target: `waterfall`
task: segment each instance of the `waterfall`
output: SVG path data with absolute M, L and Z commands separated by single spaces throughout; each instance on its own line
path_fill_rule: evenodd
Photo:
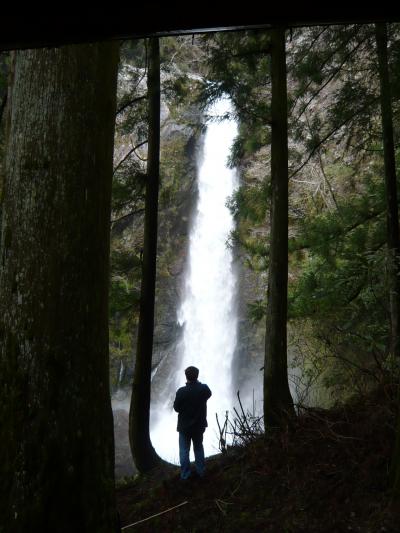
M 230 234 L 234 227 L 233 217 L 226 205 L 227 200 L 239 185 L 236 171 L 227 167 L 227 161 L 233 141 L 237 134 L 236 121 L 226 119 L 210 121 L 205 134 L 203 154 L 198 166 L 198 201 L 190 235 L 189 256 L 183 300 L 179 309 L 177 319 L 184 331 L 180 349 L 180 366 L 175 369 L 166 393 L 167 400 L 152 428 L 151 436 L 154 447 L 162 457 L 178 463 L 178 440 L 176 430 L 177 414 L 171 409 L 176 390 L 185 384 L 184 368 L 191 365 L 198 367 L 200 371 L 199 380 L 208 384 L 212 391 L 212 396 L 208 402 L 208 426 L 204 438 L 205 455 L 218 453 L 218 434 L 215 414 L 218 413 L 219 421 L 223 422 L 226 411 L 232 409 L 234 402 L 232 386 L 232 365 L 237 335 L 236 292 L 236 282 L 231 249 L 226 245 Z M 212 117 L 220 117 L 232 110 L 229 99 L 219 99 L 207 112 Z

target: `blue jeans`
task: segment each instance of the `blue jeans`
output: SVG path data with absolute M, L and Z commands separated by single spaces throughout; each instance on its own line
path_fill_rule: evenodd
M 179 432 L 179 450 L 181 469 L 181 479 L 188 479 L 191 474 L 190 461 L 189 457 L 191 442 L 193 440 L 193 448 L 195 459 L 195 465 L 197 473 L 201 478 L 204 474 L 205 468 L 205 464 L 203 442 L 203 438 L 204 428 L 186 433 Z

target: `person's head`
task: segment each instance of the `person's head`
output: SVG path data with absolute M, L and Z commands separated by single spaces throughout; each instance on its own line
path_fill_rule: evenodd
M 199 373 L 199 369 L 193 366 L 190 366 L 185 369 L 185 374 L 188 382 L 195 382 L 198 378 Z

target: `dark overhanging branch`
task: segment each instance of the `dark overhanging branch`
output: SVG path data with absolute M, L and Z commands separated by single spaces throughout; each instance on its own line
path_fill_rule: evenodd
M 128 159 L 130 155 L 134 152 L 137 157 L 143 161 L 145 161 L 144 159 L 140 158 L 136 152 L 137 149 L 142 146 L 148 142 L 147 139 L 144 141 L 143 141 L 129 150 L 127 154 L 123 157 L 114 169 L 113 174 L 114 176 L 116 172 L 124 162 Z
M 371 212 L 364 217 L 358 220 L 352 224 L 347 226 L 343 227 L 340 232 L 336 232 L 326 239 L 326 242 L 332 242 L 336 240 L 340 237 L 346 236 L 349 233 L 358 227 L 375 218 L 378 218 L 385 213 L 385 209 L 382 210 Z M 293 246 L 290 248 L 290 252 L 293 252 L 301 250 L 309 249 L 314 245 L 311 243 L 302 243 L 301 246 Z M 383 246 L 384 242 L 383 242 L 374 247 L 368 248 L 372 251 L 376 251 Z M 292 238 L 291 243 L 295 242 Z
M 345 357 L 340 355 L 337 353 L 330 355 L 325 355 L 326 358 L 336 359 L 349 366 L 354 368 L 360 372 L 368 375 L 372 377 L 375 381 L 379 381 L 378 377 L 377 377 L 373 371 L 356 363 Z M 343 333 L 343 331 L 339 328 L 335 328 L 340 332 L 338 333 Z
M 145 57 L 145 64 L 144 71 L 142 75 L 137 82 L 132 91 L 132 93 L 135 93 L 143 79 L 147 76 L 148 64 L 148 52 L 147 41 L 148 40 L 144 39 Z M 128 107 L 144 99 L 147 99 L 147 94 L 146 94 L 134 98 L 119 108 L 116 112 L 116 116 L 117 116 L 121 113 Z
M 128 312 L 135 311 L 138 305 L 138 303 L 136 302 L 132 302 L 132 303 L 125 306 L 119 309 L 119 311 L 122 315 Z
M 339 125 L 334 128 L 319 141 L 312 149 L 303 163 L 294 171 L 289 175 L 289 179 L 293 178 L 310 160 L 316 152 L 332 135 L 338 131 L 349 122 L 362 112 L 369 108 L 372 104 L 376 103 L 379 99 L 379 97 L 375 97 L 370 100 L 366 105 L 359 109 L 340 123 Z
M 304 60 L 312 49 L 314 45 L 325 31 L 329 28 L 326 25 L 314 38 L 313 40 L 302 55 L 300 59 L 298 59 L 293 63 L 292 68 L 295 68 L 299 66 Z
M 295 120 L 299 120 L 304 113 L 308 107 L 312 102 L 323 90 L 340 72 L 343 66 L 348 60 L 357 50 L 366 40 L 367 42 L 368 37 L 366 37 L 357 44 L 345 57 L 340 64 L 327 79 L 324 84 L 320 86 L 318 90 L 313 94 L 305 104 L 302 109 L 300 113 Z
M 271 53 L 271 48 L 272 47 L 268 46 L 265 48 L 260 48 L 252 50 L 249 50 L 245 52 L 232 53 L 228 51 L 229 56 L 234 59 L 238 59 L 242 58 L 255 56 L 262 55 L 267 55 Z
M 147 39 L 144 39 L 143 44 L 144 42 L 145 56 L 145 65 L 143 75 L 140 77 L 132 91 L 134 93 L 138 88 L 143 79 L 147 76 L 148 66 L 148 50 Z
M 342 43 L 338 46 L 332 52 L 322 63 L 320 67 L 321 71 L 325 66 L 335 55 L 338 52 L 343 48 L 345 48 L 357 34 L 360 30 L 359 26 L 356 30 L 346 42 Z M 298 96 L 293 103 L 289 112 L 289 116 L 291 114 L 295 107 L 300 97 Z M 306 92 L 312 84 L 314 80 L 310 80 L 308 84 L 306 86 L 303 92 Z
M 345 234 L 346 234 L 352 231 L 358 227 L 371 220 L 380 216 L 385 213 L 386 209 L 382 209 L 382 210 L 370 212 L 368 215 L 361 220 L 356 221 L 345 229 Z
M 142 100 L 147 99 L 147 94 L 140 96 L 134 98 L 123 105 L 117 110 L 116 115 L 117 116 L 127 109 L 129 107 Z
M 136 195 L 123 202 L 116 202 L 116 206 L 114 206 L 113 210 L 116 211 L 120 211 L 127 207 L 128 206 L 133 204 L 138 205 L 139 203 L 144 201 L 144 195 L 139 193 L 136 194 Z
M 241 114 L 240 113 L 245 116 L 247 115 L 248 117 L 256 123 L 258 122 L 262 124 L 266 124 L 270 126 L 271 124 L 271 118 L 260 115 L 254 112 L 253 110 L 243 107 L 243 105 L 238 103 L 236 98 L 232 97 L 232 100 L 234 104 L 237 111 L 239 111 L 239 115 Z
M 142 158 L 138 153 L 137 154 L 135 150 L 133 150 L 137 158 L 143 162 L 147 162 L 147 158 Z
M 110 223 L 111 224 L 117 223 L 127 218 L 136 216 L 137 215 L 144 213 L 144 208 L 136 210 L 135 210 L 128 213 L 116 219 L 111 220 Z

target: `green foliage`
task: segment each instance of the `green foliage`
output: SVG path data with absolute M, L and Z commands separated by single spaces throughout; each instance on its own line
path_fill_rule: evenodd
M 144 208 L 144 192 L 146 176 L 139 167 L 131 163 L 126 165 L 124 169 L 115 173 L 112 186 L 112 206 L 114 217 L 121 215 L 127 212 L 134 212 Z
M 120 54 L 122 60 L 120 65 L 127 63 L 134 65 L 145 65 L 147 62 L 147 45 L 146 40 L 142 39 L 136 39 L 134 40 L 126 40 L 121 43 Z
M 232 168 L 239 166 L 244 159 L 250 157 L 262 148 L 270 143 L 270 130 L 266 128 L 250 127 L 242 121 L 239 125 L 239 132 L 231 149 L 231 153 L 229 163 Z
M 225 34 L 204 35 L 203 40 L 207 57 L 208 70 L 204 86 L 199 98 L 199 103 L 205 107 L 211 102 L 224 95 L 228 95 L 232 101 L 234 109 L 233 113 L 239 124 L 239 134 L 233 146 L 230 161 L 231 166 L 236 166 L 246 157 L 253 154 L 268 143 L 270 135 L 269 128 L 269 90 L 270 85 L 269 72 L 269 33 L 262 31 L 248 31 Z
M 288 55 L 288 65 L 289 75 L 293 82 L 291 94 L 290 119 L 291 135 L 296 142 L 298 153 L 304 151 L 303 160 L 308 160 L 318 154 L 321 148 L 333 155 L 340 150 L 354 164 L 369 157 L 368 151 L 379 136 L 378 107 L 379 85 L 374 45 L 374 25 L 350 25 L 337 27 L 333 26 L 322 28 L 316 27 L 297 31 L 301 40 L 300 46 L 294 44 L 290 49 Z
M 332 388 L 350 387 L 357 374 L 359 386 L 381 378 L 385 373 L 388 350 L 388 318 L 385 234 L 385 207 L 381 151 L 381 128 L 378 102 L 379 88 L 373 25 L 338 26 L 294 29 L 292 40 L 287 43 L 289 106 L 290 223 L 289 314 L 292 325 L 300 329 L 306 320 L 308 339 L 312 341 L 302 370 L 322 374 L 324 386 Z M 206 102 L 226 93 L 232 97 L 240 126 L 231 157 L 231 164 L 242 168 L 242 185 L 228 204 L 238 223 L 231 240 L 241 245 L 248 267 L 264 272 L 268 269 L 269 178 L 268 174 L 269 110 L 268 38 L 260 33 L 241 33 L 207 38 L 210 60 L 210 76 L 202 95 Z M 392 25 L 390 35 L 390 62 L 392 71 L 396 138 L 399 134 L 400 119 L 396 110 L 400 93 L 398 79 L 400 51 L 398 25 Z M 259 321 L 265 314 L 265 299 L 261 296 L 248 307 L 251 318 Z M 263 64 L 261 60 L 261 49 L 266 52 Z M 309 366 L 314 354 L 318 362 Z M 326 360 L 323 372 L 320 361 Z
M 139 295 L 137 290 L 127 282 L 127 280 L 123 278 L 114 278 L 111 283 L 110 290 L 110 313 L 113 314 L 120 312 L 126 313 L 126 311 L 130 310 L 138 303 L 139 299 Z
M 296 275 L 289 285 L 289 316 L 293 323 L 300 325 L 306 320 L 312 319 L 308 332 L 319 341 L 319 348 L 324 345 L 326 364 L 321 374 L 326 388 L 350 387 L 370 385 L 384 376 L 384 367 L 388 349 L 388 320 L 385 233 L 384 193 L 382 176 L 366 181 L 363 195 L 353 195 L 339 201 L 337 210 L 307 217 L 301 221 L 297 234 L 290 242 L 290 250 L 294 253 L 301 248 L 306 251 L 295 265 Z M 307 358 L 315 358 L 310 351 Z
M 186 141 L 184 137 L 175 136 L 163 144 L 161 153 L 160 170 L 160 178 L 161 182 L 160 193 L 160 208 L 172 207 L 182 183 L 182 179 L 186 169 L 185 152 L 184 154 Z
M 302 337 L 304 378 L 315 380 L 332 390 L 348 390 L 354 380 L 361 386 L 384 375 L 388 366 L 388 319 L 385 236 L 385 208 L 382 169 L 381 129 L 378 103 L 379 89 L 373 24 L 302 28 L 294 29 L 292 38 L 287 40 L 287 60 L 289 103 L 290 210 L 289 217 L 289 317 L 293 331 L 304 329 L 307 338 Z M 240 245 L 247 266 L 265 276 L 269 262 L 269 221 L 270 67 L 268 31 L 242 31 L 208 35 L 201 37 L 162 38 L 161 43 L 164 97 L 174 121 L 180 116 L 182 127 L 191 122 L 190 113 L 182 115 L 195 100 L 205 111 L 208 104 L 224 94 L 231 98 L 239 125 L 239 132 L 232 149 L 230 164 L 241 169 L 241 186 L 228 203 L 237 223 L 230 244 Z M 115 217 L 123 217 L 130 212 L 140 212 L 143 206 L 144 161 L 133 155 L 116 170 L 113 187 L 113 208 Z M 171 138 L 162 149 L 160 207 L 173 214 L 179 195 L 181 177 L 185 172 L 182 155 L 184 148 L 178 137 Z M 129 250 L 131 261 L 116 257 L 112 260 L 114 312 L 121 314 L 130 297 L 134 301 L 140 275 L 140 238 Z M 125 105 L 132 96 L 143 96 L 146 72 L 144 44 L 137 42 L 127 53 L 129 67 L 120 72 L 126 77 L 125 92 L 121 89 L 120 104 Z M 144 97 L 124 112 L 116 134 L 131 136 L 132 147 L 147 139 L 146 101 Z M 398 24 L 390 27 L 389 57 L 392 76 L 395 139 L 399 138 L 400 44 Z M 249 307 L 250 317 L 257 322 L 265 316 L 265 295 L 260 295 Z M 159 263 L 162 275 L 169 276 L 169 252 L 162 242 L 163 256 Z M 144 159 L 145 146 L 137 152 Z M 136 313 L 134 303 L 129 312 Z M 172 236 L 172 227 L 165 232 Z
M 176 105 L 184 104 L 190 96 L 191 97 L 193 92 L 196 92 L 197 88 L 201 86 L 200 82 L 192 79 L 186 75 L 178 75 L 165 80 L 163 84 L 163 93 L 168 100 L 174 100 Z
M 203 84 L 202 78 L 204 74 L 204 50 L 199 44 L 199 40 L 188 36 L 182 36 L 178 37 L 165 37 L 160 39 L 160 53 L 162 77 L 162 93 L 163 97 L 168 104 L 171 110 L 175 109 L 179 109 L 182 114 L 182 110 L 188 103 L 196 99 Z M 176 116 L 178 120 L 183 117 Z
M 146 178 L 148 122 L 147 77 L 147 44 L 145 40 L 137 40 L 133 42 L 124 42 L 121 48 L 121 59 L 119 77 L 115 143 L 116 149 L 112 189 L 110 299 L 109 307 L 111 382 L 114 387 L 119 381 L 120 363 L 131 366 L 135 349 L 134 334 L 138 319 L 142 268 L 143 224 Z M 185 200 L 181 198 L 182 181 L 187 170 L 186 151 L 187 131 L 195 130 L 196 113 L 190 113 L 190 104 L 196 96 L 201 83 L 201 50 L 191 37 L 167 38 L 160 39 L 161 62 L 161 77 L 162 125 L 178 125 L 173 134 L 163 138 L 160 156 L 159 232 L 162 237 L 159 241 L 157 271 L 159 279 L 171 276 L 169 268 L 174 259 L 171 255 L 178 239 L 173 234 L 173 221 L 180 203 Z
M 124 361 L 125 367 L 131 359 L 133 347 L 133 332 L 136 321 L 139 308 L 140 296 L 140 283 L 141 261 L 140 257 L 131 251 L 124 248 L 114 240 L 114 244 L 111 251 L 111 276 L 109 292 L 109 321 L 110 343 L 111 375 L 111 382 L 113 386 L 119 381 L 118 371 L 118 367 L 121 361 Z
M 256 300 L 248 304 L 248 312 L 249 316 L 253 322 L 257 322 L 264 318 L 266 314 L 266 304 L 263 300 L 259 299 Z
M 270 196 L 270 184 L 265 181 L 257 184 L 250 188 L 246 187 L 239 187 L 228 202 L 228 206 L 236 219 L 245 219 L 254 224 L 261 224 L 265 222 L 267 207 L 267 202 Z

